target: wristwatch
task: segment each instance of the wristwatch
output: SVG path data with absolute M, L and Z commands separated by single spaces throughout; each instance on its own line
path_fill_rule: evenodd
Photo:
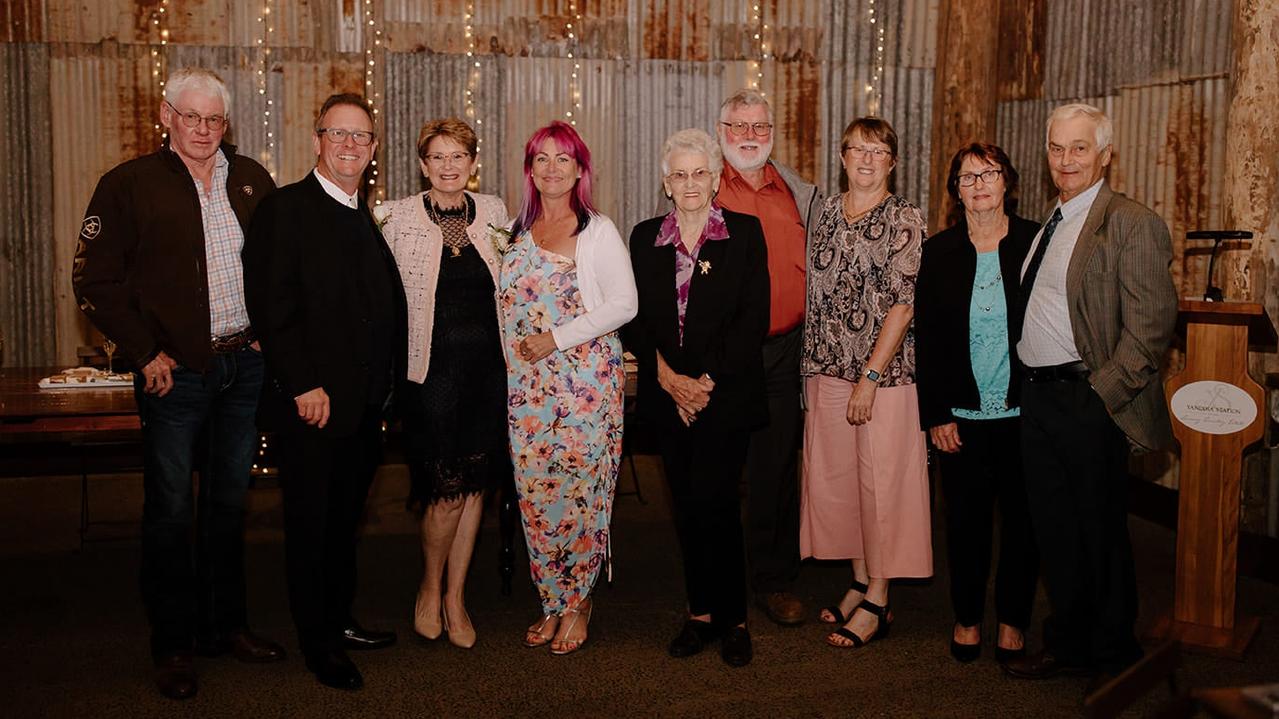
M 867 368 L 863 375 L 865 377 L 874 383 L 878 384 L 883 379 L 883 375 L 879 372 L 873 369 Z

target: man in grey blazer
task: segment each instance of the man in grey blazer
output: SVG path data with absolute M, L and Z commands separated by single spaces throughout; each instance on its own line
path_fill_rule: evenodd
M 1177 294 L 1170 274 L 1171 242 L 1166 224 L 1149 209 L 1109 189 L 1103 177 L 1111 158 L 1112 122 L 1099 108 L 1074 103 L 1057 108 L 1048 121 L 1046 154 L 1060 200 L 1034 242 L 1023 268 L 1019 307 L 1021 334 L 1015 348 L 1026 373 L 1022 391 L 1022 445 L 1030 512 L 1041 554 L 1052 614 L 1044 622 L 1044 652 L 1007 663 L 1007 673 L 1020 678 L 1045 678 L 1063 673 L 1095 674 L 1093 687 L 1139 659 L 1142 652 L 1133 632 L 1138 600 L 1127 524 L 1127 462 L 1130 445 L 1153 450 L 1171 445 L 1172 435 L 1159 370 L 1177 318 Z

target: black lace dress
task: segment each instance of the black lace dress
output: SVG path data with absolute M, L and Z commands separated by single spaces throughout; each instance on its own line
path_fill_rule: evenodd
M 500 487 L 512 474 L 508 445 L 506 368 L 502 351 L 492 275 L 465 231 L 476 213 L 473 200 L 467 196 L 467 204 L 454 210 L 439 209 L 424 196 L 428 216 L 441 228 L 444 240 L 434 306 L 434 317 L 428 373 L 423 384 L 408 383 L 408 396 L 402 406 L 407 456 L 412 484 L 409 506 L 419 508 L 443 499 L 452 499 Z

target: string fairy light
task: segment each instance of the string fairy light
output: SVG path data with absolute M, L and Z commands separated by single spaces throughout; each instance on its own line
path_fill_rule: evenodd
M 467 42 L 466 56 L 468 65 L 467 83 L 464 99 L 465 116 L 471 123 L 477 137 L 477 144 L 475 174 L 468 181 L 468 189 L 474 192 L 479 190 L 479 173 L 482 166 L 483 134 L 483 120 L 478 115 L 476 107 L 475 98 L 479 82 L 480 63 L 476 55 L 477 48 L 474 32 L 474 19 L 475 5 L 473 0 L 468 0 L 465 12 L 465 35 Z
M 376 84 L 376 53 L 382 49 L 382 31 L 376 24 L 373 0 L 363 0 L 363 16 L 365 20 L 365 62 L 364 66 L 365 76 L 365 98 L 374 120 L 375 133 L 380 123 L 380 92 Z M 377 183 L 379 173 L 377 160 L 375 156 L 371 161 L 371 173 L 368 183 L 370 187 L 369 194 L 375 205 L 380 205 L 385 198 L 385 188 Z
M 581 110 L 581 87 L 580 44 L 579 39 L 581 23 L 581 19 L 576 0 L 569 0 L 569 11 L 572 16 L 572 22 L 567 23 L 568 58 L 574 62 L 570 80 L 570 107 L 564 115 L 571 125 L 575 125 Z
M 274 132 L 271 128 L 273 101 L 267 94 L 267 80 L 270 69 L 271 41 L 274 31 L 274 20 L 272 16 L 272 0 L 264 0 L 257 21 L 262 27 L 261 36 L 257 39 L 258 51 L 258 64 L 256 75 L 258 96 L 262 103 L 262 122 L 264 137 L 264 147 L 260 154 L 260 160 L 273 179 L 276 177 Z
M 751 26 L 753 30 L 752 36 L 757 54 L 755 59 L 751 61 L 748 84 L 751 88 L 757 90 L 762 95 L 767 95 L 763 90 L 763 70 L 765 62 L 771 57 L 767 37 L 769 27 L 763 18 L 763 12 L 760 4 L 755 2 L 752 6 L 752 13 Z
M 150 51 L 152 62 L 152 76 L 154 81 L 158 83 L 159 92 L 162 98 L 164 92 L 167 74 L 166 68 L 167 58 L 167 47 L 170 34 L 167 21 L 167 12 L 170 0 L 162 0 L 151 16 L 151 24 L 155 28 L 159 41 L 158 46 L 153 44 Z M 158 121 L 154 125 L 154 129 L 158 132 L 162 140 L 167 138 L 167 133 Z
M 866 86 L 868 114 L 873 115 L 878 115 L 881 107 L 883 94 L 885 32 L 884 23 L 880 22 L 875 10 L 876 0 L 868 0 L 868 18 L 874 37 L 875 46 L 873 71 L 871 81 Z

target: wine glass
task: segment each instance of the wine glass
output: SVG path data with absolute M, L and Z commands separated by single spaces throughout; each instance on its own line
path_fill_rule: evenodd
M 117 347 L 116 343 L 108 338 L 105 338 L 102 346 L 103 350 L 106 355 L 108 364 L 108 374 L 114 374 L 113 369 L 113 357 Z

